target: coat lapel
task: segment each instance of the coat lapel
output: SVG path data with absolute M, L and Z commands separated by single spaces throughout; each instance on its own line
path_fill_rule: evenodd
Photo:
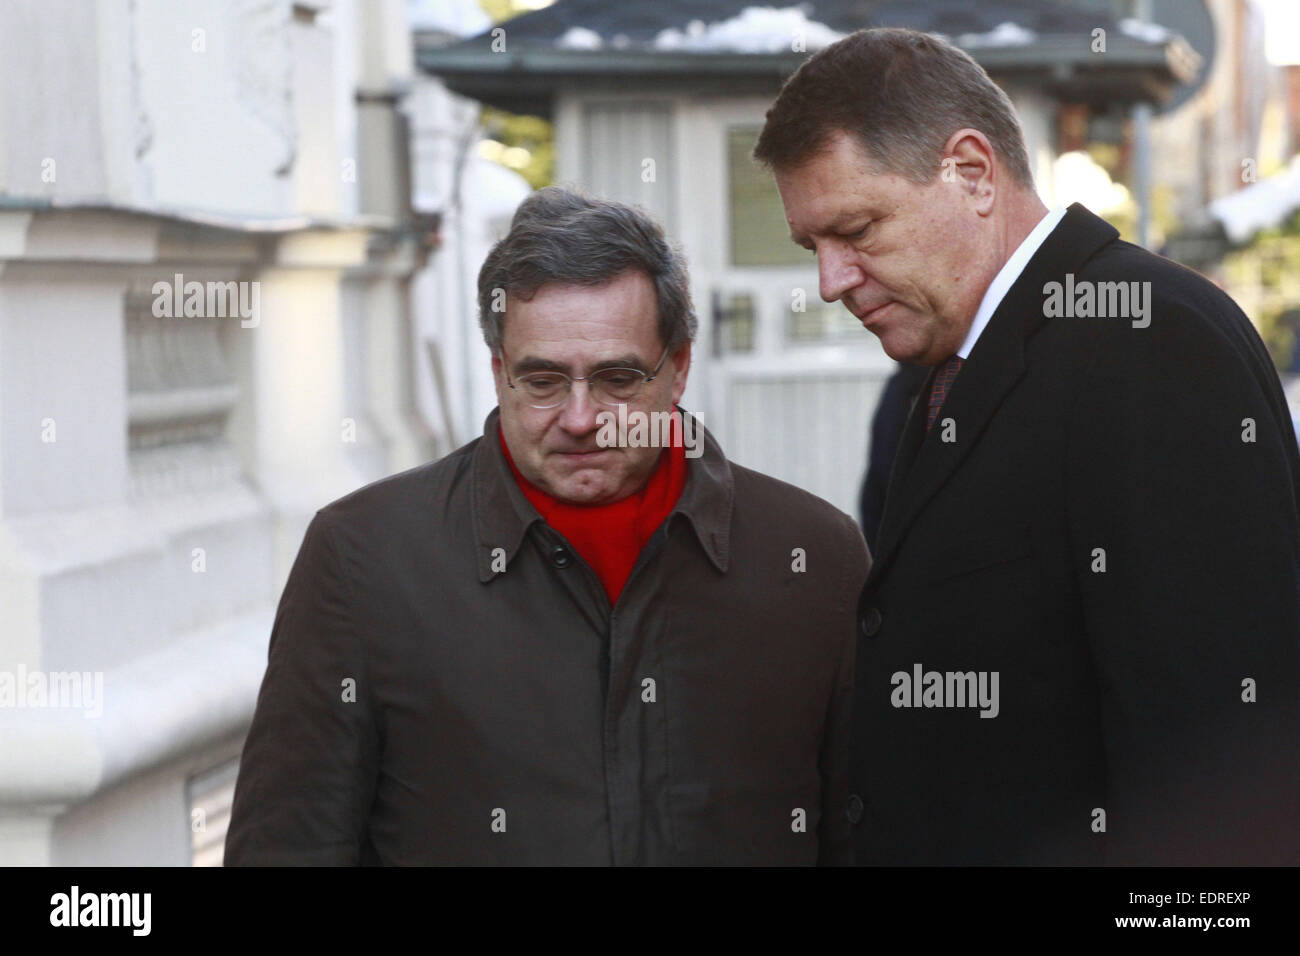
M 882 575 L 911 524 L 973 449 L 1008 392 L 1014 388 L 1026 372 L 1024 342 L 1045 322 L 1043 286 L 1080 267 L 1096 250 L 1119 235 L 1113 227 L 1076 202 L 1040 247 L 998 306 L 961 369 L 929 434 L 925 429 L 926 413 L 935 371 L 931 372 L 910 413 L 892 471 L 868 587 Z M 955 426 L 955 441 L 943 442 L 943 420 L 951 418 Z

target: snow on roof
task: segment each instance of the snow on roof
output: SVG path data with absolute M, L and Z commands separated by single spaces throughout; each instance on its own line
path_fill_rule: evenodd
M 600 49 L 604 43 L 602 37 L 594 31 L 580 26 L 572 26 L 556 40 L 556 46 L 564 49 L 587 50 L 593 50 Z
M 984 33 L 963 33 L 956 39 L 956 43 L 963 48 L 1021 46 L 1033 43 L 1037 38 L 1037 33 L 1012 22 L 1002 22 L 993 29 Z
M 1133 18 L 1126 18 L 1119 21 L 1120 30 L 1127 35 L 1149 43 L 1160 44 L 1165 43 L 1172 39 L 1172 33 L 1164 27 L 1157 24 Z
M 1209 213 L 1222 224 L 1229 239 L 1235 244 L 1244 243 L 1259 231 L 1280 225 L 1300 206 L 1300 156 L 1296 156 L 1284 172 L 1262 180 L 1209 203 Z
M 747 7 L 733 18 L 708 24 L 698 20 L 691 21 L 685 31 L 674 28 L 663 29 L 654 39 L 652 46 L 657 50 L 702 52 L 707 51 L 722 51 L 742 53 L 770 53 L 817 49 L 831 44 L 846 35 L 816 21 L 809 20 L 803 7 Z

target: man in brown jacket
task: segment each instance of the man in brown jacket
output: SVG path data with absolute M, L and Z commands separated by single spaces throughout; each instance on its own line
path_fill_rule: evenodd
M 500 398 L 481 437 L 445 458 L 371 484 L 321 509 L 310 523 L 277 612 L 266 672 L 241 764 L 226 848 L 227 864 L 802 864 L 851 862 L 845 767 L 858 592 L 869 569 L 865 545 L 854 521 L 811 494 L 731 463 L 695 418 L 675 410 L 684 389 L 695 326 L 684 265 L 657 225 L 633 208 L 548 187 L 526 201 L 479 274 L 480 311 Z M 645 425 L 668 420 L 671 433 Z

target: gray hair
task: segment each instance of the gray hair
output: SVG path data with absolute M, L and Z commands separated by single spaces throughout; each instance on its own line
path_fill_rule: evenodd
M 1015 181 L 1031 189 L 1033 184 L 1023 132 L 1009 97 L 968 54 L 941 37 L 901 28 L 879 28 L 857 31 L 813 55 L 787 80 L 767 117 L 753 154 L 760 163 L 775 169 L 795 168 L 821 150 L 832 134 L 842 131 L 853 135 L 880 168 L 922 185 L 932 182 L 940 170 L 939 157 L 949 137 L 959 129 L 972 128 L 984 133 Z
M 588 197 L 569 189 L 552 186 L 534 192 L 517 208 L 509 232 L 490 251 L 478 275 L 478 302 L 480 323 L 486 343 L 495 355 L 500 355 L 507 295 L 528 301 L 547 283 L 599 285 L 633 268 L 643 271 L 652 281 L 656 292 L 659 337 L 672 352 L 695 337 L 698 322 L 693 308 L 684 258 L 667 240 L 661 227 L 645 211 L 627 204 Z

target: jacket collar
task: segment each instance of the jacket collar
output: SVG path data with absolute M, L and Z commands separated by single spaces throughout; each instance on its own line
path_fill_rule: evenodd
M 1076 202 L 1038 249 L 996 309 L 961 370 L 930 433 L 925 428 L 928 398 L 935 374 L 933 369 L 912 407 L 894 462 L 868 586 L 883 573 L 909 526 L 974 447 L 1005 396 L 1025 374 L 1024 342 L 1045 323 L 1043 285 L 1081 267 L 1097 250 L 1119 236 L 1115 228 Z M 957 428 L 956 442 L 941 442 L 942 420 L 951 417 Z
M 544 521 L 516 483 L 500 445 L 499 432 L 500 408 L 494 408 L 485 419 L 483 434 L 472 453 L 471 505 L 475 552 L 480 581 L 486 583 L 502 572 L 493 570 L 493 551 L 503 548 L 506 566 L 513 561 L 532 525 Z M 682 409 L 702 434 L 704 450 L 700 457 L 688 460 L 688 475 L 685 488 L 665 524 L 680 515 L 688 522 L 710 560 L 719 571 L 725 573 L 729 565 L 729 545 L 734 486 L 730 466 L 717 442 L 698 420 Z

